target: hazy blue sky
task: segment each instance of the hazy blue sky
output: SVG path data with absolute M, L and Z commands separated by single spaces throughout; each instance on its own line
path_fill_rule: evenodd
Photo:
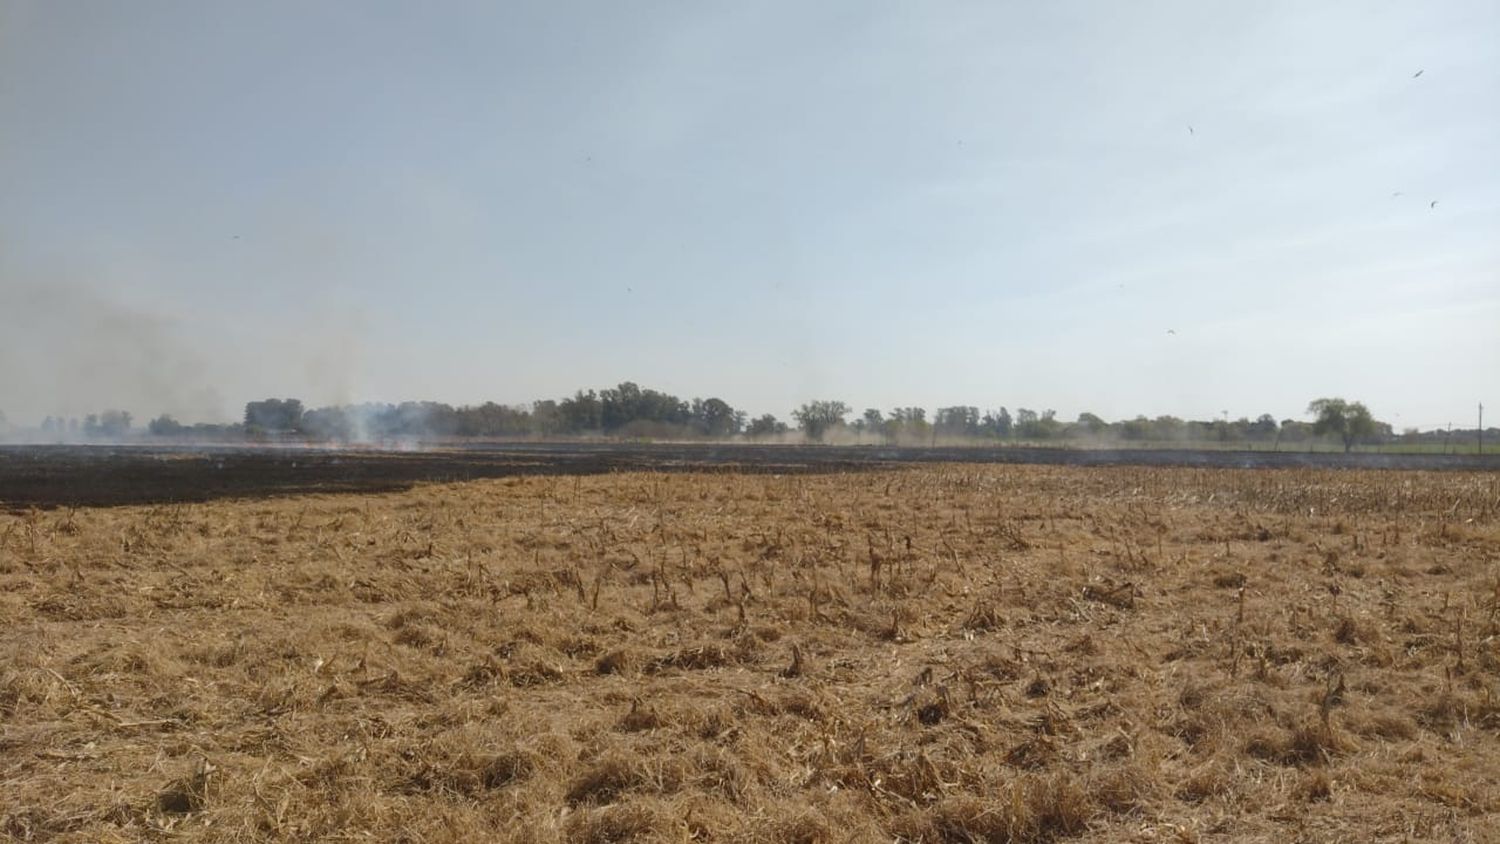
M 233 418 L 246 399 L 290 394 L 315 404 L 365 400 L 524 401 L 627 380 L 783 416 L 801 400 L 837 397 L 857 406 L 966 404 L 1057 409 L 1060 415 L 1302 416 L 1309 398 L 1334 394 L 1362 400 L 1396 427 L 1472 422 L 1475 401 L 1489 397 L 1500 419 L 1500 3 L 1477 2 L 659 3 L 88 2 L 0 0 L 0 407 L 15 423 L 121 405 L 143 417 L 167 410 L 193 420 Z

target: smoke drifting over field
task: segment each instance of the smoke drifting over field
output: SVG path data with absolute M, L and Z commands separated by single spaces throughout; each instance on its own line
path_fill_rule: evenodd
M 183 338 L 179 321 L 164 313 L 128 304 L 103 291 L 71 283 L 19 283 L 12 279 L 0 279 L 0 402 L 12 424 L 33 424 L 45 414 L 80 416 L 107 408 L 147 408 L 190 418 L 222 418 L 226 403 L 203 364 L 204 355 Z
M 166 411 L 188 422 L 234 420 L 246 400 L 292 395 L 314 407 L 378 401 L 513 402 L 633 377 L 681 393 L 720 392 L 757 414 L 828 396 L 880 407 L 968 402 L 1125 416 L 1297 415 L 1312 397 L 1343 394 L 1380 408 L 1398 428 L 1468 424 L 1500 361 L 1495 145 L 1500 111 L 1481 108 L 1500 84 L 1495 4 L 1394 4 L 1355 13 L 1313 5 L 1132 9 L 983 4 L 957 11 L 858 4 L 812 14 L 786 4 L 579 10 L 567 4 L 446 4 L 420 16 L 308 4 L 119 4 L 5 3 L 0 20 L 0 409 L 18 426 L 118 407 L 143 420 Z
M 81 421 L 89 415 L 116 409 L 131 414 L 137 434 L 151 418 L 164 414 L 187 423 L 233 423 L 241 420 L 246 400 L 284 390 L 320 403 L 347 404 L 356 401 L 364 365 L 368 331 L 357 303 L 335 302 L 313 291 L 278 313 L 166 300 L 145 288 L 135 273 L 113 275 L 110 283 L 59 280 L 0 264 L 0 414 L 0 437 L 9 425 L 12 439 L 36 428 L 48 417 Z M 78 439 L 65 430 L 44 440 Z

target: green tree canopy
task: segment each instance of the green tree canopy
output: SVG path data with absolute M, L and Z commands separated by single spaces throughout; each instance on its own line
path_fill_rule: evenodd
M 791 414 L 808 439 L 815 441 L 821 441 L 827 431 L 831 428 L 842 426 L 845 418 L 851 411 L 850 407 L 842 401 L 818 400 L 804 404 Z
M 1315 436 L 1337 435 L 1343 443 L 1345 453 L 1349 452 L 1354 444 L 1372 438 L 1376 432 L 1377 425 L 1369 410 L 1360 402 L 1347 402 L 1341 398 L 1320 398 L 1310 403 L 1307 412 L 1314 415 L 1313 432 Z
M 765 414 L 747 423 L 746 434 L 752 438 L 758 438 L 778 435 L 786 432 L 788 426 L 777 420 L 773 414 Z

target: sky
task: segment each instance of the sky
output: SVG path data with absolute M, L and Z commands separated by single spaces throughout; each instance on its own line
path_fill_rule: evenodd
M 525 402 L 630 380 L 685 397 L 716 395 L 757 415 L 827 398 L 862 407 L 974 405 L 1100 414 L 1301 418 L 1314 397 L 1359 399 L 1396 428 L 1471 425 L 1477 401 L 1500 402 L 1500 11 L 1496 2 L 1059 2 L 457 3 L 0 0 L 0 409 L 14 425 L 121 406 L 143 420 L 166 411 L 185 421 L 233 421 L 249 399 L 294 395 L 310 406 L 367 401 Z

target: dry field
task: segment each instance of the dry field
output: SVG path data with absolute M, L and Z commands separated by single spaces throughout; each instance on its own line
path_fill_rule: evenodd
M 793 476 L 649 473 L 475 481 L 392 493 L 0 514 L 0 834 L 19 840 L 741 841 L 745 842 L 1234 841 L 1500 840 L 1500 479 L 1495 474 L 942 466 L 885 472 Z

